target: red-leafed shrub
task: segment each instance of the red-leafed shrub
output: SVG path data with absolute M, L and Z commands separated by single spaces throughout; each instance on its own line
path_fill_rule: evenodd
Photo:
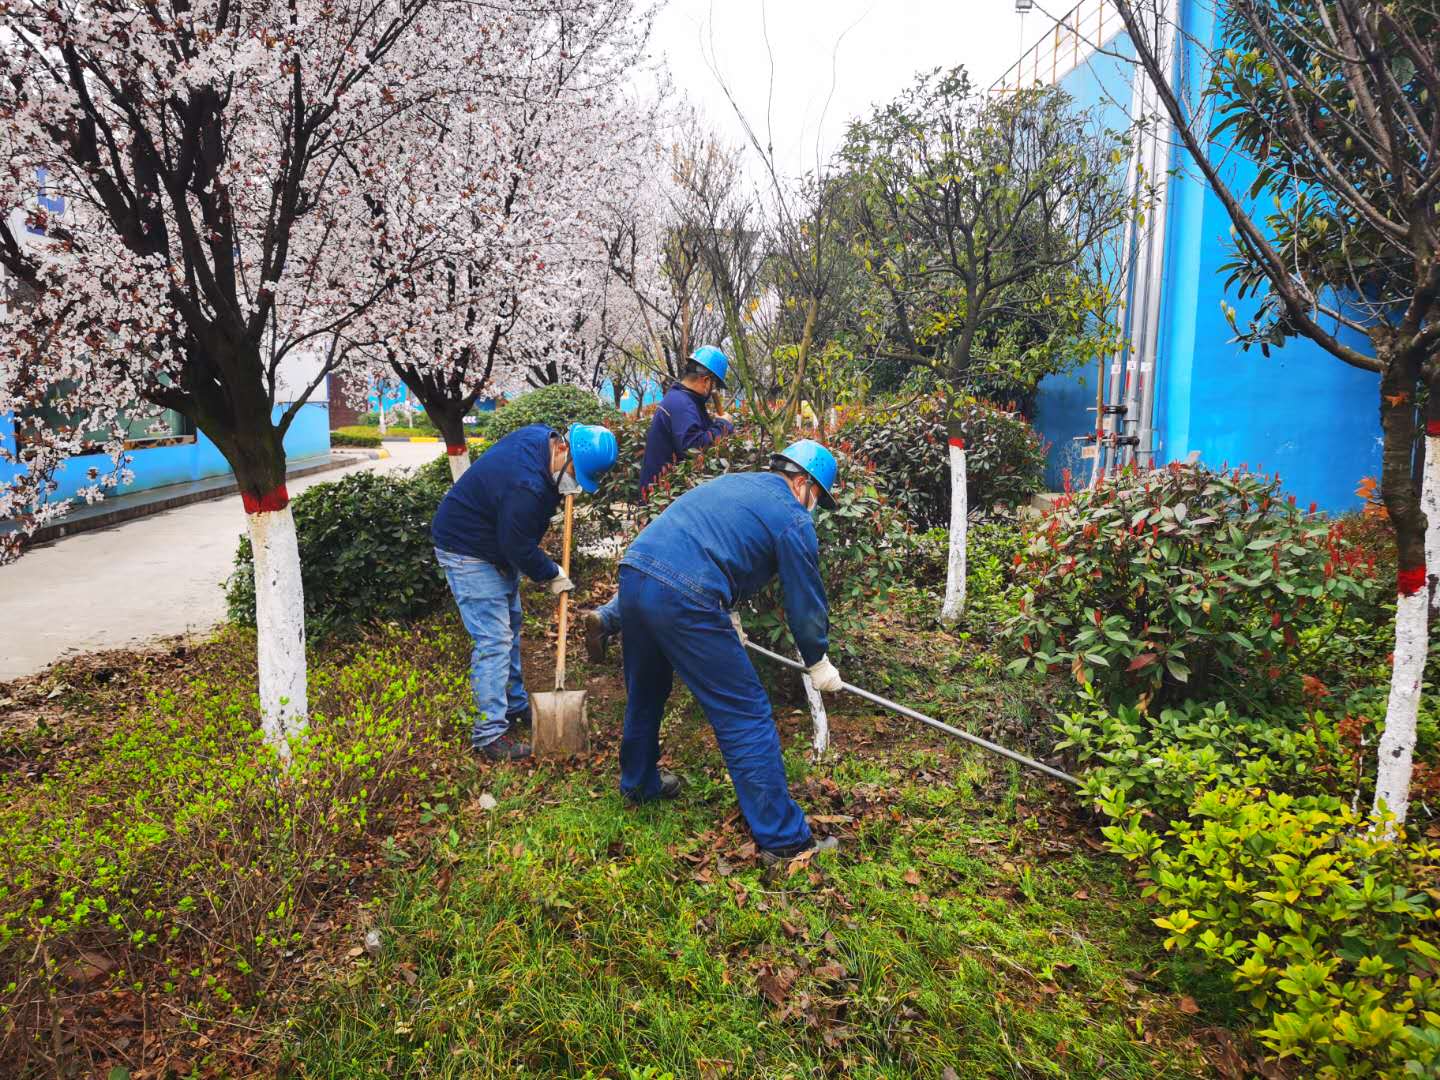
M 1390 578 L 1378 575 L 1374 554 L 1348 540 L 1343 527 L 1299 508 L 1293 496 L 1284 496 L 1277 479 L 1250 473 L 1174 465 L 1153 471 L 1131 471 L 1096 488 L 1062 498 L 1031 530 L 1016 570 L 1025 589 L 1018 612 L 1006 624 L 1006 634 L 1022 654 L 1010 667 L 1070 670 L 1078 681 L 1132 699 L 1145 695 L 1158 703 L 1188 697 L 1301 692 L 1305 631 L 1356 617 L 1378 617 Z

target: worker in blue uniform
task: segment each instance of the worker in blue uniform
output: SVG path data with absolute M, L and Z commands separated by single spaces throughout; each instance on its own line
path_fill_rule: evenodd
M 515 731 L 514 724 L 529 717 L 530 703 L 522 680 L 520 574 L 548 585 L 553 595 L 574 589 L 571 581 L 539 546 L 563 495 L 597 490 L 600 475 L 613 466 L 619 454 L 615 435 L 600 425 L 571 424 L 565 436 L 543 424 L 525 426 L 499 440 L 465 472 L 444 497 L 431 524 L 435 552 L 472 640 L 471 683 L 477 711 L 471 734 L 472 748 L 492 760 L 518 760 L 529 756 L 532 748 Z
M 692 354 L 682 379 L 670 389 L 659 404 L 648 430 L 640 478 L 639 499 L 643 504 L 652 485 L 672 465 L 693 451 L 705 449 L 721 437 L 733 433 L 735 427 L 720 409 L 712 418 L 706 403 L 724 388 L 729 364 L 727 355 L 717 346 L 704 345 Z M 618 592 L 611 600 L 585 616 L 585 636 L 588 656 L 593 663 L 605 659 L 609 639 L 619 632 L 621 620 Z
M 620 597 L 624 671 L 628 697 L 620 754 L 622 793 L 636 802 L 677 796 L 680 779 L 658 767 L 660 723 L 675 674 L 689 687 L 714 729 L 741 808 L 765 863 L 779 863 L 816 846 L 803 812 L 789 794 L 778 735 L 769 701 L 745 650 L 736 605 L 779 575 L 787 622 L 816 689 L 837 692 L 843 683 L 828 657 L 828 609 L 818 564 L 818 542 L 811 516 L 817 504 L 830 509 L 837 462 L 828 449 L 808 438 L 771 457 L 771 471 L 722 475 L 684 494 L 645 528 L 620 561 Z M 833 837 L 819 846 L 834 847 Z

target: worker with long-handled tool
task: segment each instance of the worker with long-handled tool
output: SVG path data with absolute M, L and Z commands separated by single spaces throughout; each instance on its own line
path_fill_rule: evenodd
M 499 440 L 456 481 L 442 501 L 431 525 L 435 552 L 474 644 L 471 659 L 471 681 L 477 712 L 471 735 L 472 748 L 492 760 L 516 760 L 531 756 L 531 746 L 515 732 L 514 724 L 529 717 L 530 703 L 522 678 L 520 636 L 522 623 L 519 592 L 520 574 L 545 584 L 557 595 L 574 589 L 570 578 L 538 546 L 563 496 L 597 491 L 599 477 L 617 461 L 618 447 L 614 434 L 600 425 L 572 424 L 564 435 L 538 423 L 521 428 Z
M 728 357 L 718 346 L 706 345 L 695 350 L 688 362 L 682 379 L 667 392 L 657 407 L 647 432 L 645 451 L 639 482 L 639 500 L 643 504 L 650 488 L 664 472 L 690 452 L 705 449 L 721 437 L 733 433 L 735 427 L 720 407 L 712 418 L 706 404 L 724 388 L 729 365 Z M 589 660 L 597 663 L 605 658 L 609 640 L 620 631 L 621 618 L 618 592 L 609 602 L 585 615 L 585 638 Z
M 803 812 L 789 794 L 778 735 L 769 700 L 745 650 L 734 607 L 779 575 L 788 625 L 816 689 L 830 692 L 844 684 L 828 657 L 828 607 L 819 570 L 818 540 L 811 516 L 817 504 L 833 509 L 831 490 L 838 470 L 834 456 L 821 443 L 801 439 L 771 458 L 771 471 L 722 475 L 687 492 L 649 524 L 621 558 L 619 591 L 627 701 L 620 755 L 622 793 L 634 801 L 676 797 L 680 790 L 679 778 L 658 768 L 660 724 L 675 674 L 690 688 L 714 729 L 742 811 L 766 864 L 777 865 L 810 849 L 835 847 L 833 837 L 816 845 Z

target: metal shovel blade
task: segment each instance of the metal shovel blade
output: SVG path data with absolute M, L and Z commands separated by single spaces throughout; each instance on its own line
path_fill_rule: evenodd
M 531 694 L 532 720 L 532 745 L 536 756 L 564 756 L 587 753 L 589 749 L 589 734 L 587 708 L 587 692 L 583 690 L 558 690 L 551 692 Z

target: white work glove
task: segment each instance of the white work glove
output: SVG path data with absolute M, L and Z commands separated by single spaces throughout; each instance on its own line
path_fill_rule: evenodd
M 738 612 L 730 611 L 730 621 L 739 639 L 742 646 L 748 641 Z
M 574 584 L 570 578 L 562 572 L 548 582 L 549 588 L 552 594 L 558 595 L 562 593 L 574 590 Z
M 808 669 L 808 674 L 815 689 L 822 692 L 835 692 L 843 689 L 843 681 L 838 671 L 828 659 L 828 655 L 823 657 Z

